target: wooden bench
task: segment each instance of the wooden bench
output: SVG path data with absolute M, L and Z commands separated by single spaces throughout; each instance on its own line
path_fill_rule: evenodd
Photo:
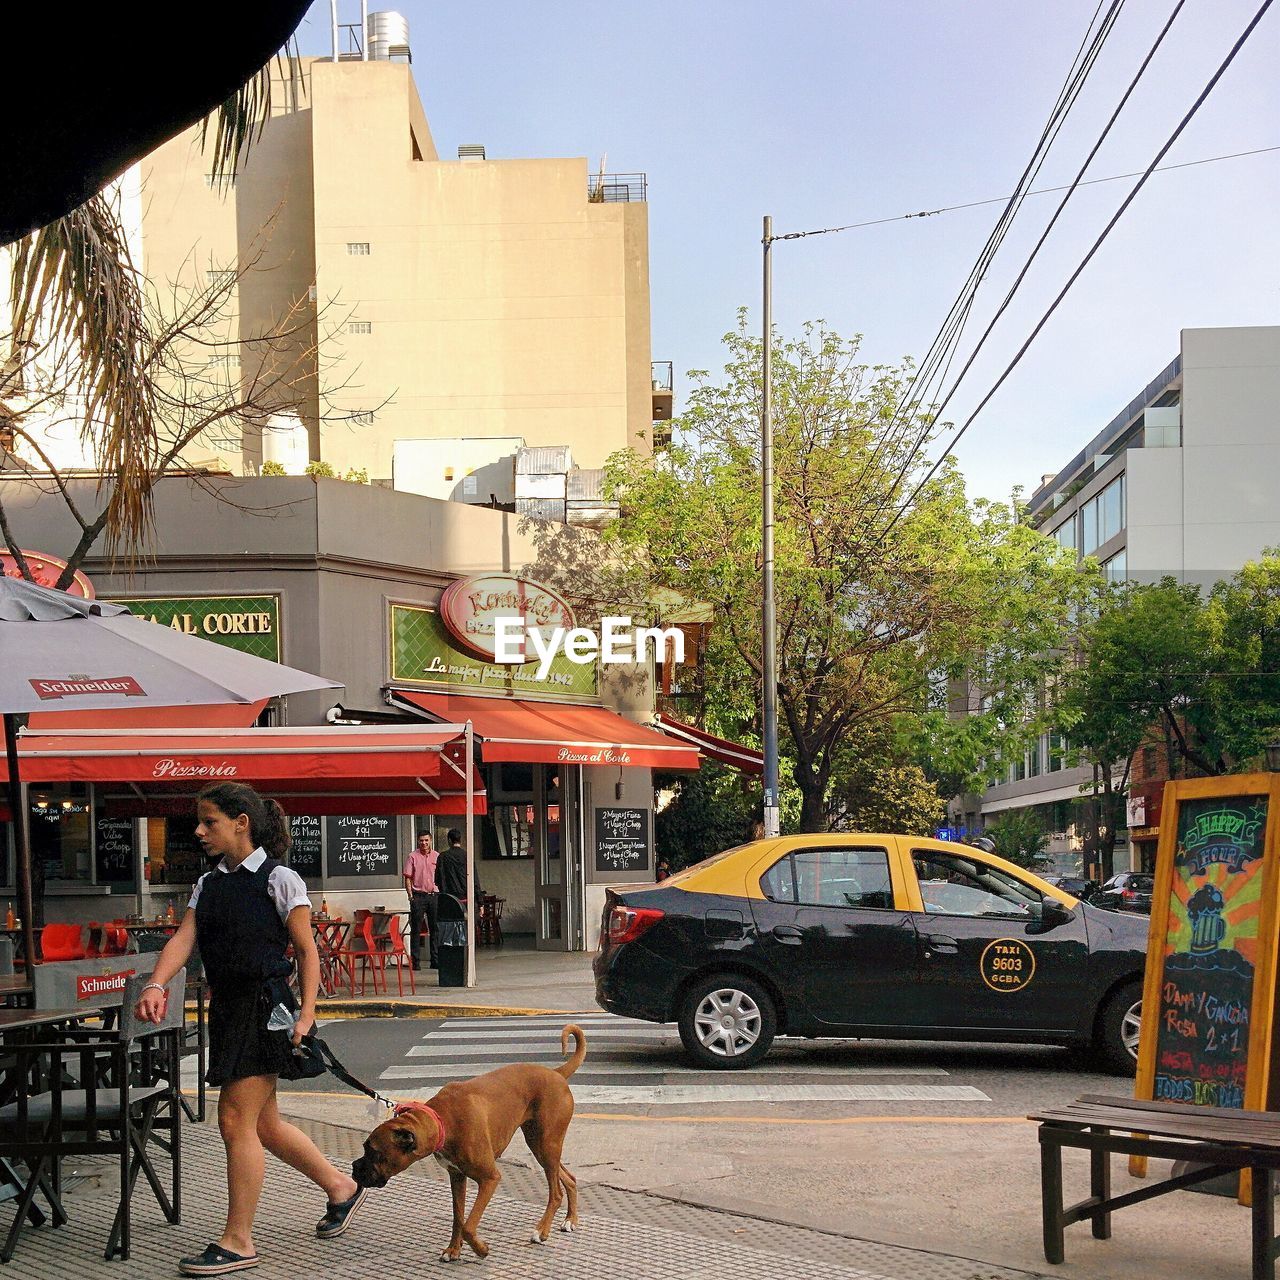
M 1111 1238 L 1111 1212 L 1242 1169 L 1252 1170 L 1252 1280 L 1274 1280 L 1277 1243 L 1275 1238 L 1274 1177 L 1280 1166 L 1280 1114 L 1086 1095 L 1069 1105 L 1029 1116 L 1040 1124 L 1043 1230 L 1045 1259 L 1056 1264 L 1064 1261 L 1064 1227 L 1089 1219 L 1095 1239 Z M 1110 1157 L 1112 1153 L 1189 1161 L 1195 1168 L 1116 1197 L 1111 1194 Z M 1064 1206 L 1061 1153 L 1065 1145 L 1090 1152 L 1091 1196 L 1071 1206 Z

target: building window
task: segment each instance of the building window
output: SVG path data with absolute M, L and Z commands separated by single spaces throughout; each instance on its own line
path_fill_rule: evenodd
M 1127 555 L 1126 550 L 1122 550 L 1103 563 L 1102 568 L 1109 583 L 1119 583 L 1125 580 L 1127 572 Z
M 1034 777 L 1039 776 L 1041 772 L 1041 742 L 1038 738 L 1031 748 L 1028 757 L 1028 777 Z
M 1149 779 L 1156 777 L 1158 770 L 1158 747 L 1149 744 L 1142 747 L 1142 769 L 1144 778 Z
M 363 335 L 367 335 L 371 334 L 372 328 L 370 321 L 362 320 L 352 320 L 347 323 L 347 332 L 350 334 Z
M 1047 772 L 1055 772 L 1063 770 L 1066 766 L 1067 741 L 1065 735 L 1052 730 L 1048 735 Z
M 222 269 L 211 269 L 206 271 L 206 280 L 208 285 L 212 287 L 221 287 L 234 282 L 237 274 L 235 268 L 226 268 Z
M 370 242 L 347 242 L 347 251 L 349 256 L 370 256 L 371 248 Z
M 217 353 L 208 357 L 208 366 L 212 368 L 231 369 L 238 366 L 239 360 L 237 355 L 230 353 Z
M 238 176 L 234 174 L 224 175 L 217 175 L 210 173 L 205 173 L 204 180 L 206 187 L 210 189 L 219 189 L 236 186 Z
M 1085 555 L 1090 555 L 1100 546 L 1123 530 L 1126 522 L 1125 503 L 1125 478 L 1123 474 L 1081 507 L 1081 552 Z
M 87 784 L 73 784 L 31 789 L 29 814 L 31 856 L 33 862 L 43 861 L 46 881 L 91 881 L 90 809 Z
M 1052 535 L 1061 547 L 1075 553 L 1077 549 L 1076 528 L 1076 517 L 1074 514 L 1054 531 Z
M 372 411 L 357 411 L 352 413 L 351 418 L 352 422 L 357 425 L 368 426 L 373 425 L 374 419 L 374 415 Z

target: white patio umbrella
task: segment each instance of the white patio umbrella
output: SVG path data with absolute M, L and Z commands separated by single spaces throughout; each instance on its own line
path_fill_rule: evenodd
M 10 802 L 14 821 L 18 888 L 23 924 L 23 941 L 28 963 L 34 958 L 31 868 L 25 808 L 21 805 L 16 716 L 38 711 L 127 709 L 151 706 L 177 706 L 256 702 L 287 694 L 341 688 L 339 683 L 133 617 L 124 606 L 75 597 L 13 578 L 0 578 L 0 711 L 3 715 Z

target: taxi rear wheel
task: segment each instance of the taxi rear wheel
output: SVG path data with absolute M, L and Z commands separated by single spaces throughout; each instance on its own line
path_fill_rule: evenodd
M 686 1052 L 698 1066 L 720 1069 L 745 1069 L 757 1063 L 771 1046 L 776 1030 L 776 1014 L 772 999 L 759 984 L 736 975 L 716 975 L 695 983 L 686 994 L 679 1016 L 679 1030 Z
M 1096 1049 L 1102 1065 L 1113 1074 L 1131 1076 L 1135 1074 L 1136 1069 L 1142 1010 L 1142 985 L 1138 982 L 1131 982 L 1116 990 L 1107 1001 L 1099 1021 L 1099 1035 Z

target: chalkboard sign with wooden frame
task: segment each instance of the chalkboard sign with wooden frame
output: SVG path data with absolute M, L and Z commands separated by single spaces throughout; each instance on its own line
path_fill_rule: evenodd
M 1277 963 L 1278 891 L 1280 887 L 1280 776 L 1263 773 L 1168 782 L 1162 806 L 1145 979 L 1136 1087 L 1136 1097 L 1198 1105 L 1268 1110 L 1275 1097 L 1271 1082 Z M 1145 1175 L 1145 1157 L 1131 1157 L 1131 1173 Z

